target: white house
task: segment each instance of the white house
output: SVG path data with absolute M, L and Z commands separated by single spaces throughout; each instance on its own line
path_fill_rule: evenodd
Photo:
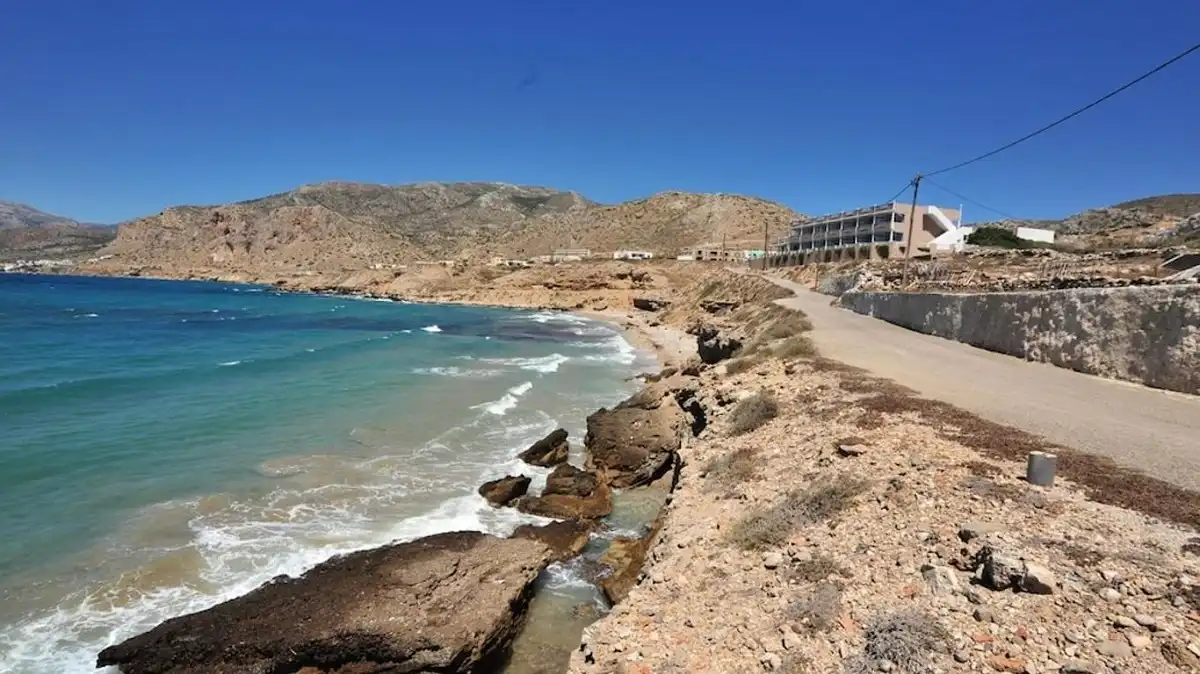
M 623 250 L 613 252 L 613 259 L 620 260 L 647 260 L 653 258 L 653 253 L 648 251 Z

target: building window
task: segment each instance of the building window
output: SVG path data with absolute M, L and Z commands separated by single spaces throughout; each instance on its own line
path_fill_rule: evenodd
M 892 232 L 892 241 L 900 242 L 904 241 L 904 232 Z

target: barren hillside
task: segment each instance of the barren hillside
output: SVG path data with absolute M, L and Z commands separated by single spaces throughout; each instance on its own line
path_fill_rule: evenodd
M 732 241 L 760 235 L 765 223 L 777 231 L 796 214 L 776 203 L 741 196 L 670 192 L 612 206 L 600 206 L 574 192 L 492 183 L 431 183 L 391 186 L 345 183 L 323 183 L 251 201 L 215 206 L 169 208 L 165 212 L 122 224 L 116 241 L 104 252 L 114 254 L 113 265 L 181 270 L 207 269 L 245 271 L 358 269 L 422 260 L 544 255 L 558 248 L 579 247 L 606 252 L 622 248 L 648 249 L 661 254 L 672 254 L 688 246 L 727 238 Z
M 0 261 L 23 259 L 59 259 L 90 255 L 114 239 L 115 231 L 112 227 L 84 224 L 67 218 L 44 212 L 24 204 L 0 201 Z

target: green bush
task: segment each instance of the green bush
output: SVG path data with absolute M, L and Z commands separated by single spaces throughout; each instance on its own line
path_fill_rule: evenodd
M 1013 231 L 999 227 L 980 227 L 967 236 L 966 243 L 973 245 L 995 247 L 1009 249 L 1023 249 L 1052 247 L 1052 244 L 1029 241 L 1018 237 Z

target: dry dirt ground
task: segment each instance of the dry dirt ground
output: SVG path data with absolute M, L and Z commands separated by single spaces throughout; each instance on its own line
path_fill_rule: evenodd
M 804 312 L 813 324 L 812 338 L 823 356 L 865 369 L 909 387 L 926 396 L 959 406 L 996 422 L 1021 428 L 1056 443 L 1105 457 L 1189 489 L 1200 489 L 1200 397 L 1143 387 L 1022 360 L 916 332 L 831 306 L 831 298 L 777 277 L 772 281 L 797 294 L 779 303 Z
M 684 450 L 685 467 L 639 585 L 607 618 L 589 628 L 570 668 L 574 672 L 925 672 L 976 671 L 1151 672 L 1200 670 L 1200 541 L 1190 527 L 1088 500 L 1076 484 L 1037 489 L 1025 483 L 1013 442 L 1029 441 L 1018 433 L 1011 439 L 993 427 L 961 427 L 962 420 L 904 411 L 877 382 L 829 361 L 803 359 L 788 365 L 772 358 L 736 375 L 723 374 L 721 365 L 703 375 L 711 426 Z M 736 435 L 738 401 L 759 391 L 769 391 L 778 405 L 778 415 L 756 430 Z M 1193 499 L 1175 513 L 1184 520 L 1200 503 Z
M 737 313 L 712 319 L 745 330 L 750 353 L 702 371 L 695 386 L 709 417 L 708 428 L 682 448 L 683 469 L 635 589 L 607 616 L 588 628 L 569 668 L 577 674 L 729 672 L 1017 672 L 1200 672 L 1200 495 L 979 417 L 804 349 L 800 341 Z M 1027 452 L 1053 448 L 1060 453 L 1060 480 L 1051 488 L 1033 487 L 1022 479 Z M 770 303 L 770 291 L 745 280 L 723 282 L 714 294 L 755 295 L 754 304 Z M 681 308 L 706 289 L 694 283 L 675 300 Z

